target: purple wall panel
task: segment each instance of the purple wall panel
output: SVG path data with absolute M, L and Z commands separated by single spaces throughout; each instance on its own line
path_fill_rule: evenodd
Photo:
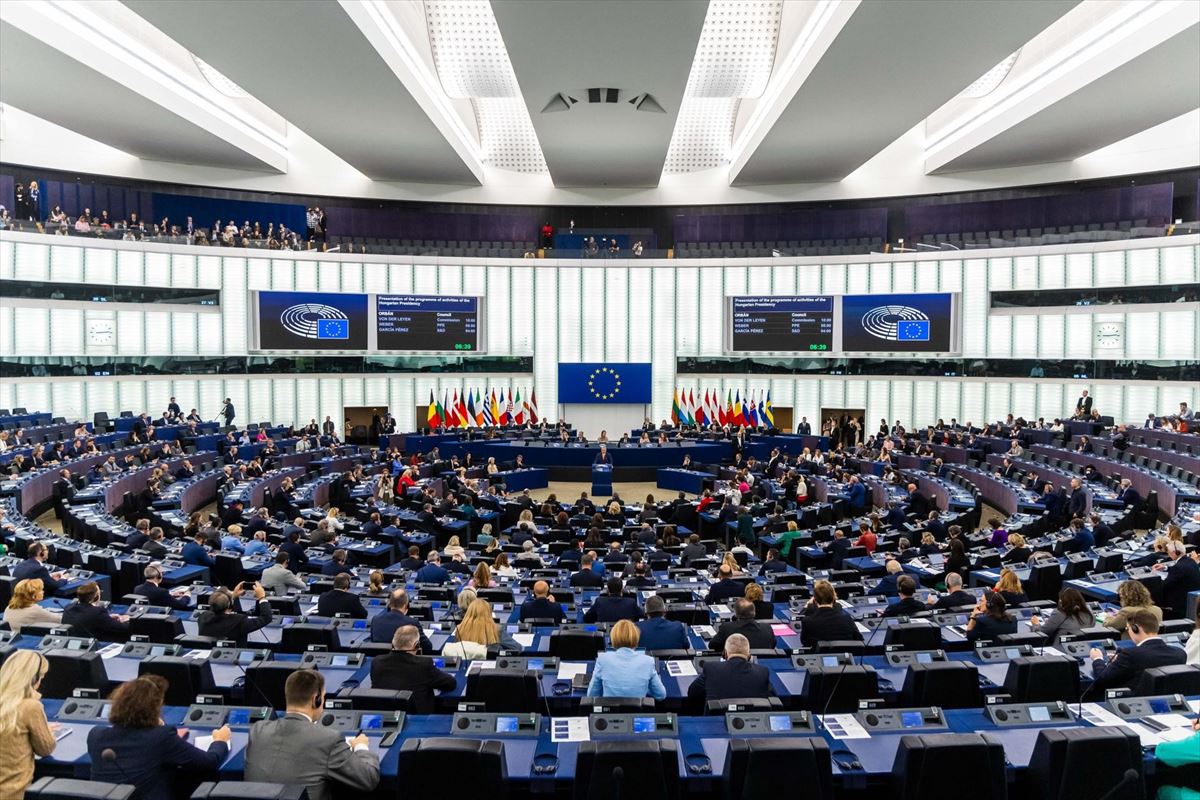
M 329 234 L 351 237 L 373 237 L 420 240 L 524 242 L 535 240 L 540 225 L 533 213 L 442 213 L 396 209 L 373 209 L 332 206 L 326 209 Z
M 1075 194 L 953 204 L 910 206 L 906 212 L 906 232 L 911 236 L 935 233 L 947 233 L 1012 230 L 1146 219 L 1152 224 L 1164 224 L 1170 219 L 1174 186 L 1171 182 L 1141 186 L 1100 189 Z
M 813 209 L 783 212 L 677 215 L 674 219 L 674 241 L 679 242 L 695 242 L 820 240 L 846 238 L 862 238 L 885 239 L 887 234 L 887 210 L 883 208 L 862 209 Z

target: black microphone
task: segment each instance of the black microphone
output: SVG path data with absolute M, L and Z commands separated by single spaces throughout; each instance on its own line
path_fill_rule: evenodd
M 115 751 L 111 748 L 105 748 L 100 754 L 102 760 L 113 765 L 121 773 L 127 784 L 136 787 L 138 786 L 135 781 L 131 779 L 120 764 Z
M 611 774 L 613 783 L 613 792 L 612 796 L 613 800 L 619 800 L 621 792 L 621 788 L 624 776 L 624 772 L 622 767 L 619 766 L 614 768 Z
M 1136 781 L 1140 780 L 1140 774 L 1135 770 L 1131 768 L 1125 771 L 1120 781 L 1116 784 L 1107 792 L 1098 800 L 1111 800 L 1120 790 Z

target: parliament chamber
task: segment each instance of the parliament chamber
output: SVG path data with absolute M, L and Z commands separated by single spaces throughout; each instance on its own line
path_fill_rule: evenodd
M 1200 800 L 1200 185 L 1200 3 L 1168 0 L 409 0 L 6 2 L 0 17 L 0 800 L 311 800 L 491 797 L 590 800 L 909 799 Z

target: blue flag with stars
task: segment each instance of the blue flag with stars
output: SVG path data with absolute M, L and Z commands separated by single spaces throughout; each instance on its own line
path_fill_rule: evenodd
M 651 402 L 651 363 L 586 362 L 582 363 L 560 363 L 558 367 L 558 399 L 560 403 L 599 404 L 645 404 Z

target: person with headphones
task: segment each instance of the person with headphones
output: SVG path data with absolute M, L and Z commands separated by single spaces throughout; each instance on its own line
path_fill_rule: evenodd
M 366 793 L 375 789 L 379 782 L 379 758 L 370 751 L 367 736 L 361 733 L 347 740 L 335 726 L 316 725 L 323 712 L 325 693 L 324 675 L 314 669 L 298 669 L 287 678 L 284 689 L 286 708 L 283 717 L 256 722 L 251 728 L 245 755 L 244 780 L 252 782 L 271 782 L 306 785 L 309 800 L 331 800 L 336 790 L 343 789 Z
M 93 638 L 106 642 L 127 641 L 129 632 L 128 615 L 111 615 L 106 608 L 99 604 L 101 592 L 97 583 L 92 580 L 79 586 L 76 592 L 76 601 L 65 608 L 62 617 L 62 623 L 70 627 L 73 635 Z
M 239 646 L 244 646 L 249 634 L 270 624 L 273 617 L 271 607 L 266 598 L 266 593 L 260 583 L 256 582 L 252 586 L 256 607 L 254 616 L 233 610 L 246 590 L 246 583 L 239 584 L 232 592 L 222 587 L 214 591 L 209 599 L 209 608 L 199 613 L 196 617 L 199 635 L 212 637 L 222 640 L 235 640 Z
M 1159 619 L 1147 610 L 1139 609 L 1126 616 L 1127 637 L 1134 642 L 1134 647 L 1117 647 L 1109 658 L 1105 660 L 1103 650 L 1092 648 L 1089 655 L 1093 662 L 1093 681 L 1088 693 L 1102 698 L 1105 689 L 1117 687 L 1135 687 L 1146 670 L 1159 667 L 1184 664 L 1187 660 L 1185 650 L 1173 646 L 1159 638 Z
M 151 605 L 164 606 L 181 611 L 190 609 L 190 604 L 186 590 L 177 595 L 161 587 L 163 572 L 160 566 L 152 563 L 146 566 L 143 571 L 143 582 L 134 589 L 133 594 L 144 596 Z
M 11 653 L 0 668 L 0 754 L 0 797 L 22 800 L 25 791 L 33 779 L 35 758 L 49 756 L 54 752 L 56 743 L 55 733 L 60 726 L 56 723 L 48 723 L 38 690 L 48 669 L 48 660 L 39 651 L 22 649 Z

